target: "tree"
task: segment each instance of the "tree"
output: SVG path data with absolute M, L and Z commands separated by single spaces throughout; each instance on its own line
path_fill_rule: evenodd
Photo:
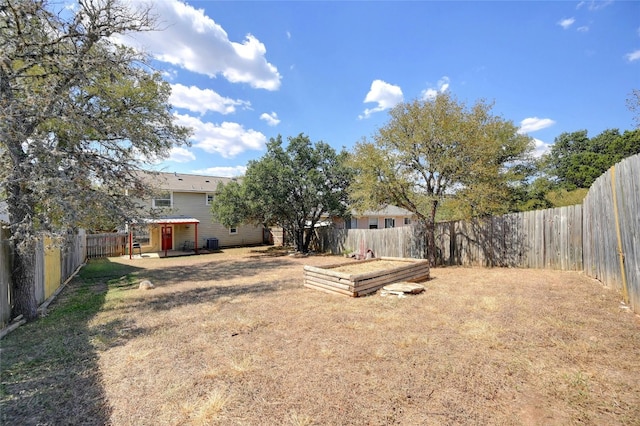
M 188 130 L 174 125 L 168 101 L 170 86 L 149 69 L 147 56 L 114 43 L 112 36 L 131 32 L 151 30 L 155 24 L 148 8 L 134 9 L 116 0 L 80 0 L 75 11 L 56 11 L 43 0 L 3 0 L 0 4 L 0 112 L 0 195 L 7 200 L 14 255 L 12 275 L 14 291 L 14 315 L 23 314 L 28 319 L 36 318 L 37 312 L 34 290 L 34 257 L 36 242 L 46 233 L 55 233 L 72 228 L 85 218 L 88 205 L 123 221 L 136 215 L 134 202 L 125 191 L 137 191 L 140 195 L 148 189 L 137 173 L 145 163 L 144 159 L 165 156 L 173 145 L 187 142 Z
M 296 250 L 304 253 L 308 252 L 312 233 L 304 230 L 312 230 L 321 219 L 332 216 L 345 217 L 347 210 L 347 189 L 350 178 L 350 170 L 345 166 L 346 152 L 337 153 L 332 147 L 321 141 L 313 144 L 307 136 L 301 134 L 295 137 L 288 137 L 288 147 L 283 148 L 281 136 L 271 138 L 267 146 L 267 153 L 259 160 L 250 162 L 245 175 L 241 180 L 221 186 L 212 204 L 213 218 L 226 226 L 234 226 L 240 223 L 250 223 L 268 226 L 280 226 L 293 237 Z
M 350 191 L 358 210 L 389 204 L 400 206 L 414 213 L 426 229 L 427 257 L 435 264 L 435 220 L 438 207 L 445 198 L 465 217 L 505 212 L 508 208 L 511 191 L 509 183 L 519 179 L 517 164 L 524 163 L 533 147 L 530 137 L 518 134 L 514 124 L 490 113 L 492 106 L 481 101 L 469 108 L 446 93 L 431 100 L 399 104 L 390 113 L 390 121 L 375 133 L 372 142 L 365 140 L 357 144 L 352 159 L 352 165 L 356 171 Z
M 621 135 L 618 129 L 609 129 L 590 139 L 586 130 L 569 133 L 565 132 L 556 138 L 550 152 L 544 156 L 545 171 L 556 183 L 561 189 L 572 190 L 579 188 L 589 188 L 595 180 L 613 165 L 625 158 L 640 152 L 640 129 L 625 132 Z

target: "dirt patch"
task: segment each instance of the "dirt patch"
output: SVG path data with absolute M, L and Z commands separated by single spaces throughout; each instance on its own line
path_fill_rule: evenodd
M 619 307 L 620 295 L 579 273 L 510 269 L 434 268 L 424 293 L 409 298 L 381 297 L 347 298 L 303 288 L 303 265 L 321 266 L 354 261 L 345 258 L 312 256 L 304 258 L 262 256 L 253 249 L 224 250 L 215 254 L 172 259 L 113 259 L 113 263 L 136 269 L 110 285 L 102 307 L 85 325 L 92 356 L 90 366 L 99 377 L 90 384 L 103 399 L 104 423 L 119 425 L 195 424 L 249 425 L 254 424 L 304 425 L 527 424 L 638 424 L 640 413 L 640 322 L 637 316 Z M 47 413 L 13 409 L 9 424 L 47 423 Z M 3 374 L 2 405 L 16 404 L 18 384 Z M 56 377 L 75 394 L 74 376 L 64 374 L 65 363 L 61 360 Z M 149 291 L 137 290 L 138 281 L 149 278 L 157 287 Z M 2 351 L 17 351 L 21 335 L 17 334 Z M 58 401 L 50 399 L 45 406 L 55 407 Z M 82 414 L 83 404 L 74 408 Z
M 393 269 L 409 265 L 409 263 L 407 262 L 388 260 L 364 261 L 352 261 L 351 262 L 331 269 L 331 271 L 344 273 L 347 274 L 360 274 L 377 271 Z

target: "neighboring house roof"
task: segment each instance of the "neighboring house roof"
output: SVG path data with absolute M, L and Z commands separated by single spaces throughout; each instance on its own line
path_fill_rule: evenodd
M 404 216 L 413 216 L 414 214 L 410 211 L 406 209 L 392 205 L 388 205 L 383 208 L 378 210 L 369 210 L 362 212 L 352 211 L 352 216 L 357 217 L 381 217 Z
M 178 216 L 163 216 L 165 217 L 150 219 L 144 219 L 144 223 L 151 224 L 183 224 L 200 223 L 200 220 L 192 217 Z
M 215 192 L 220 183 L 226 184 L 236 178 L 215 177 L 202 175 L 171 173 L 158 172 L 160 173 L 151 173 L 147 175 L 152 184 L 159 189 L 182 192 Z

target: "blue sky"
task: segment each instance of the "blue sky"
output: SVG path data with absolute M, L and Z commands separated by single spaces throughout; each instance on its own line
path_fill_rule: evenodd
M 536 140 L 539 154 L 562 133 L 586 129 L 592 137 L 609 128 L 632 129 L 635 121 L 625 102 L 633 89 L 640 89 L 640 2 L 621 1 L 501 2 L 317 2 L 299 1 L 277 2 L 154 0 L 153 5 L 162 31 L 137 34 L 125 43 L 144 47 L 154 58 L 153 64 L 173 87 L 171 100 L 178 123 L 194 128 L 191 147 L 175 148 L 170 157 L 154 167 L 159 170 L 220 176 L 242 175 L 249 161 L 264 156 L 266 142 L 280 133 L 284 138 L 304 133 L 314 142 L 322 140 L 339 150 L 370 136 L 388 120 L 388 110 L 399 102 L 434 96 L 445 91 L 470 105 L 481 98 L 494 103 L 494 113 L 513 122 Z

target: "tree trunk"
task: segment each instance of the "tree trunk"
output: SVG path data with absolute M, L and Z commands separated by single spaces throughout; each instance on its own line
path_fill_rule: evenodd
M 305 253 L 309 252 L 309 246 L 314 234 L 314 228 L 312 223 L 312 226 L 307 233 L 303 231 L 304 240 L 303 238 L 303 253 Z
M 436 266 L 436 255 L 435 232 L 435 218 L 437 209 L 438 201 L 434 200 L 432 204 L 429 218 L 427 219 L 426 228 L 426 232 L 425 239 L 426 237 L 427 257 L 431 267 Z
M 304 227 L 297 229 L 296 234 L 296 250 L 302 253 L 306 253 L 306 250 L 304 244 Z
M 31 242 L 25 242 L 23 246 L 19 249 L 14 245 L 13 267 L 12 278 L 14 303 L 13 308 L 13 316 L 14 318 L 22 314 L 26 320 L 30 321 L 37 317 L 37 303 L 35 295 L 35 257 L 36 241 Z

